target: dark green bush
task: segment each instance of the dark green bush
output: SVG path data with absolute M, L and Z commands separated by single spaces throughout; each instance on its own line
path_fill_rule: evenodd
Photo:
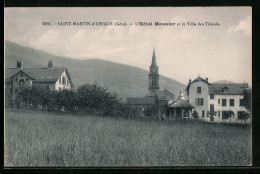
M 104 116 L 119 116 L 127 118 L 132 118 L 136 117 L 137 110 L 131 107 L 124 103 L 117 93 L 111 92 L 106 88 L 95 83 L 93 84 L 86 84 L 81 86 L 75 91 L 72 90 L 52 91 L 45 87 L 40 85 L 36 85 L 24 87 L 20 87 L 17 92 L 15 103 L 21 108 L 25 104 L 34 108 L 38 108 L 40 105 L 43 109 L 47 109 L 48 111 L 65 112 L 78 112 L 82 113 L 99 115 Z

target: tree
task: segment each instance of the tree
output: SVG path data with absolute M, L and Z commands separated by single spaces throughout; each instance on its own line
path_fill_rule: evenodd
M 86 109 L 98 111 L 100 114 L 105 115 L 116 115 L 125 109 L 122 105 L 121 99 L 117 93 L 113 92 L 109 92 L 108 87 L 101 86 L 96 83 L 92 84 L 86 84 L 79 87 L 77 91 L 78 95 L 78 99 L 79 109 L 83 110 Z
M 194 111 L 192 115 L 194 118 L 198 118 L 198 112 L 196 111 Z
M 251 112 L 252 106 L 252 90 L 250 89 L 245 89 L 243 92 L 243 97 L 244 95 L 243 100 L 244 106 L 245 106 L 247 110 Z
M 207 114 L 208 117 L 210 117 L 210 121 L 214 121 L 213 118 L 214 120 L 214 116 L 216 116 L 217 112 L 215 111 L 208 111 Z
M 22 108 L 22 104 L 25 103 L 26 103 L 26 104 L 28 108 L 28 103 L 30 102 L 31 94 L 31 87 L 29 86 L 22 86 L 17 88 L 16 97 L 15 101 L 18 106 L 19 104 L 20 109 Z
M 144 110 L 144 114 L 147 116 L 152 116 L 157 115 L 157 113 L 159 109 L 158 105 L 151 105 L 151 106 L 147 108 Z
M 110 92 L 107 87 L 101 86 L 96 83 L 92 84 L 86 84 L 79 87 L 77 91 L 74 91 L 65 89 L 61 91 L 51 91 L 46 87 L 41 85 L 37 85 L 22 87 L 18 89 L 16 100 L 17 105 L 21 108 L 23 103 L 32 104 L 36 108 L 40 105 L 44 107 L 50 111 L 56 111 L 73 112 L 79 110 L 86 113 L 95 113 L 99 115 L 110 116 L 122 116 L 128 118 L 132 118 L 136 116 L 136 109 L 131 107 L 124 103 L 118 94 L 114 92 Z M 150 110 L 153 112 L 153 109 L 156 110 L 156 108 L 154 108 Z

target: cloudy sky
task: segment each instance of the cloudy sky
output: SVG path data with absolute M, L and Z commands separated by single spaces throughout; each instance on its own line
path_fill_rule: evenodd
M 250 7 L 205 7 L 201 8 L 197 7 L 163 7 L 136 8 L 5 8 L 5 39 L 22 45 L 42 50 L 55 55 L 68 57 L 78 59 L 84 59 L 97 58 L 135 66 L 143 69 L 147 69 L 151 62 L 153 46 L 155 46 L 159 73 L 166 76 L 186 84 L 190 78 L 195 79 L 199 73 L 201 77 L 208 77 L 210 82 L 226 79 L 235 82 L 245 82 L 252 83 L 251 77 L 252 53 L 252 47 L 251 43 L 252 37 L 252 12 Z M 53 24 L 59 22 L 112 22 L 126 22 L 128 26 L 58 26 Z M 128 24 L 136 22 L 164 22 L 181 23 L 181 26 L 137 26 Z M 203 23 L 208 22 L 219 23 L 219 26 L 188 26 L 186 22 Z M 43 26 L 41 22 L 47 22 L 51 22 L 52 26 Z

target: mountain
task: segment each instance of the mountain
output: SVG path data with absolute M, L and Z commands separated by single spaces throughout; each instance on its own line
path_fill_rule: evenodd
M 218 80 L 220 81 L 211 82 L 214 83 L 219 83 L 224 84 L 233 83 L 235 83 L 227 80 Z
M 9 41 L 5 41 L 5 68 L 12 68 L 16 66 L 16 60 L 23 60 L 23 67 L 47 67 L 48 60 L 54 60 L 54 66 L 61 67 L 67 67 L 70 73 L 73 83 L 76 88 L 86 83 L 92 83 L 96 82 L 102 85 L 108 86 L 110 90 L 116 92 L 125 99 L 127 97 L 138 97 L 145 96 L 148 92 L 148 71 L 136 67 L 112 62 L 99 59 L 91 59 L 81 60 L 58 56 L 53 55 L 33 48 L 25 47 Z M 177 81 L 164 76 L 160 76 L 160 89 L 163 90 L 166 88 L 171 91 L 178 97 L 180 91 L 185 91 L 185 85 Z

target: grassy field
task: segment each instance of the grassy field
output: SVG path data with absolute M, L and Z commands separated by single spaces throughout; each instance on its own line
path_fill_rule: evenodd
M 183 122 L 177 121 L 159 121 L 137 120 L 130 120 L 89 116 L 77 116 L 57 114 L 36 111 L 22 110 L 6 110 L 5 113 L 5 166 L 215 166 L 250 165 L 252 153 L 251 126 L 245 126 L 218 124 L 212 124 L 191 120 Z

